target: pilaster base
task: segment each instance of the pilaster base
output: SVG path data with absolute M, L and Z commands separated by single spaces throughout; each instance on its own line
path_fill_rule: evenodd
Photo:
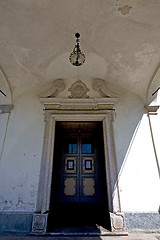
M 125 229 L 125 222 L 124 213 L 120 212 L 112 213 L 110 212 L 111 227 L 111 231 L 114 232 L 123 232 Z
M 30 233 L 37 234 L 45 234 L 47 230 L 47 223 L 48 213 L 46 214 L 42 214 L 34 213 L 33 217 L 32 226 L 32 232 Z
M 48 213 L 46 214 L 34 213 L 33 217 L 32 226 L 32 234 L 46 234 L 47 230 L 47 225 Z M 125 224 L 124 213 L 121 212 L 113 213 L 110 212 L 111 228 L 111 232 L 121 232 L 125 231 Z

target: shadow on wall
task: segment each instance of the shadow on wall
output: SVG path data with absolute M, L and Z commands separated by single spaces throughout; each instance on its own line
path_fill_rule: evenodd
M 135 137 L 136 133 L 137 132 L 143 116 L 146 110 L 144 108 L 144 102 L 136 95 L 130 92 L 128 92 L 121 97 L 120 100 L 119 104 L 117 104 L 115 112 L 114 123 L 113 121 L 116 150 L 117 166 L 117 172 L 119 172 L 130 149 Z
M 116 150 L 117 166 L 117 174 L 119 181 L 119 189 L 121 205 L 121 210 L 124 212 L 154 212 L 158 213 L 159 209 L 159 175 L 156 160 L 155 154 L 155 150 L 153 146 L 153 139 L 152 139 L 148 116 L 144 107 L 143 101 L 137 96 L 133 94 L 128 92 L 121 98 L 119 103 L 116 107 L 116 114 L 114 122 L 114 129 Z M 160 127 L 156 126 L 156 130 L 160 132 Z M 155 117 L 159 117 L 156 114 Z M 156 123 L 154 119 L 154 124 Z

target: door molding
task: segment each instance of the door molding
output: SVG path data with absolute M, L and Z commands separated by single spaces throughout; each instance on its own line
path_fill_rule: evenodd
M 114 105 L 118 102 L 118 98 L 101 98 L 75 99 L 53 98 L 40 98 L 41 103 L 43 103 L 45 108 L 44 111 L 44 118 L 45 124 L 43 146 L 41 165 L 38 191 L 36 208 L 36 212 L 34 213 L 32 225 L 32 233 L 45 233 L 47 228 L 47 221 L 49 209 L 50 201 L 51 190 L 52 172 L 54 157 L 54 151 L 55 129 L 56 121 L 80 121 L 78 122 L 87 121 L 103 121 L 103 131 L 104 143 L 105 155 L 106 177 L 108 197 L 108 204 L 111 220 L 112 231 L 122 231 L 124 228 L 124 217 L 121 212 L 119 195 L 117 170 L 116 163 L 116 159 L 115 148 L 112 123 L 113 119 Z

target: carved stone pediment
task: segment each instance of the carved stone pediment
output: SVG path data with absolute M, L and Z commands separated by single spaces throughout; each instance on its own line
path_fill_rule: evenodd
M 69 92 L 70 90 L 71 96 L 68 97 L 71 98 L 89 98 L 89 95 L 88 97 L 87 93 L 89 90 L 87 87 L 82 81 L 79 80 L 77 81 L 76 82 L 72 84 L 71 88 L 68 89 Z
M 90 96 L 86 94 L 88 93 L 89 89 L 86 85 L 85 83 L 80 80 L 78 80 L 74 82 L 68 90 L 70 92 L 70 96 L 66 96 L 66 91 L 64 95 L 65 95 L 64 98 L 85 99 L 90 97 Z M 65 90 L 66 89 L 66 85 L 64 79 L 57 79 L 53 81 L 53 85 L 52 86 L 48 91 L 44 93 L 39 95 L 39 98 L 57 98 L 59 93 Z M 105 84 L 105 81 L 97 78 L 93 80 L 92 85 L 93 90 L 97 92 L 100 96 L 102 98 L 114 98 L 118 97 L 110 91 L 108 90 Z

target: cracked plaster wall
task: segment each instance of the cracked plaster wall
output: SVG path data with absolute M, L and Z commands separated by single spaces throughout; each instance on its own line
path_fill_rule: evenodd
M 37 194 L 39 176 L 41 155 L 42 148 L 43 134 L 43 130 L 44 124 L 42 107 L 39 102 L 37 98 L 32 95 L 24 95 L 19 97 L 14 104 L 14 109 L 12 110 L 8 127 L 5 144 L 2 156 L 0 163 L 0 210 L 7 211 L 35 211 L 35 206 Z

